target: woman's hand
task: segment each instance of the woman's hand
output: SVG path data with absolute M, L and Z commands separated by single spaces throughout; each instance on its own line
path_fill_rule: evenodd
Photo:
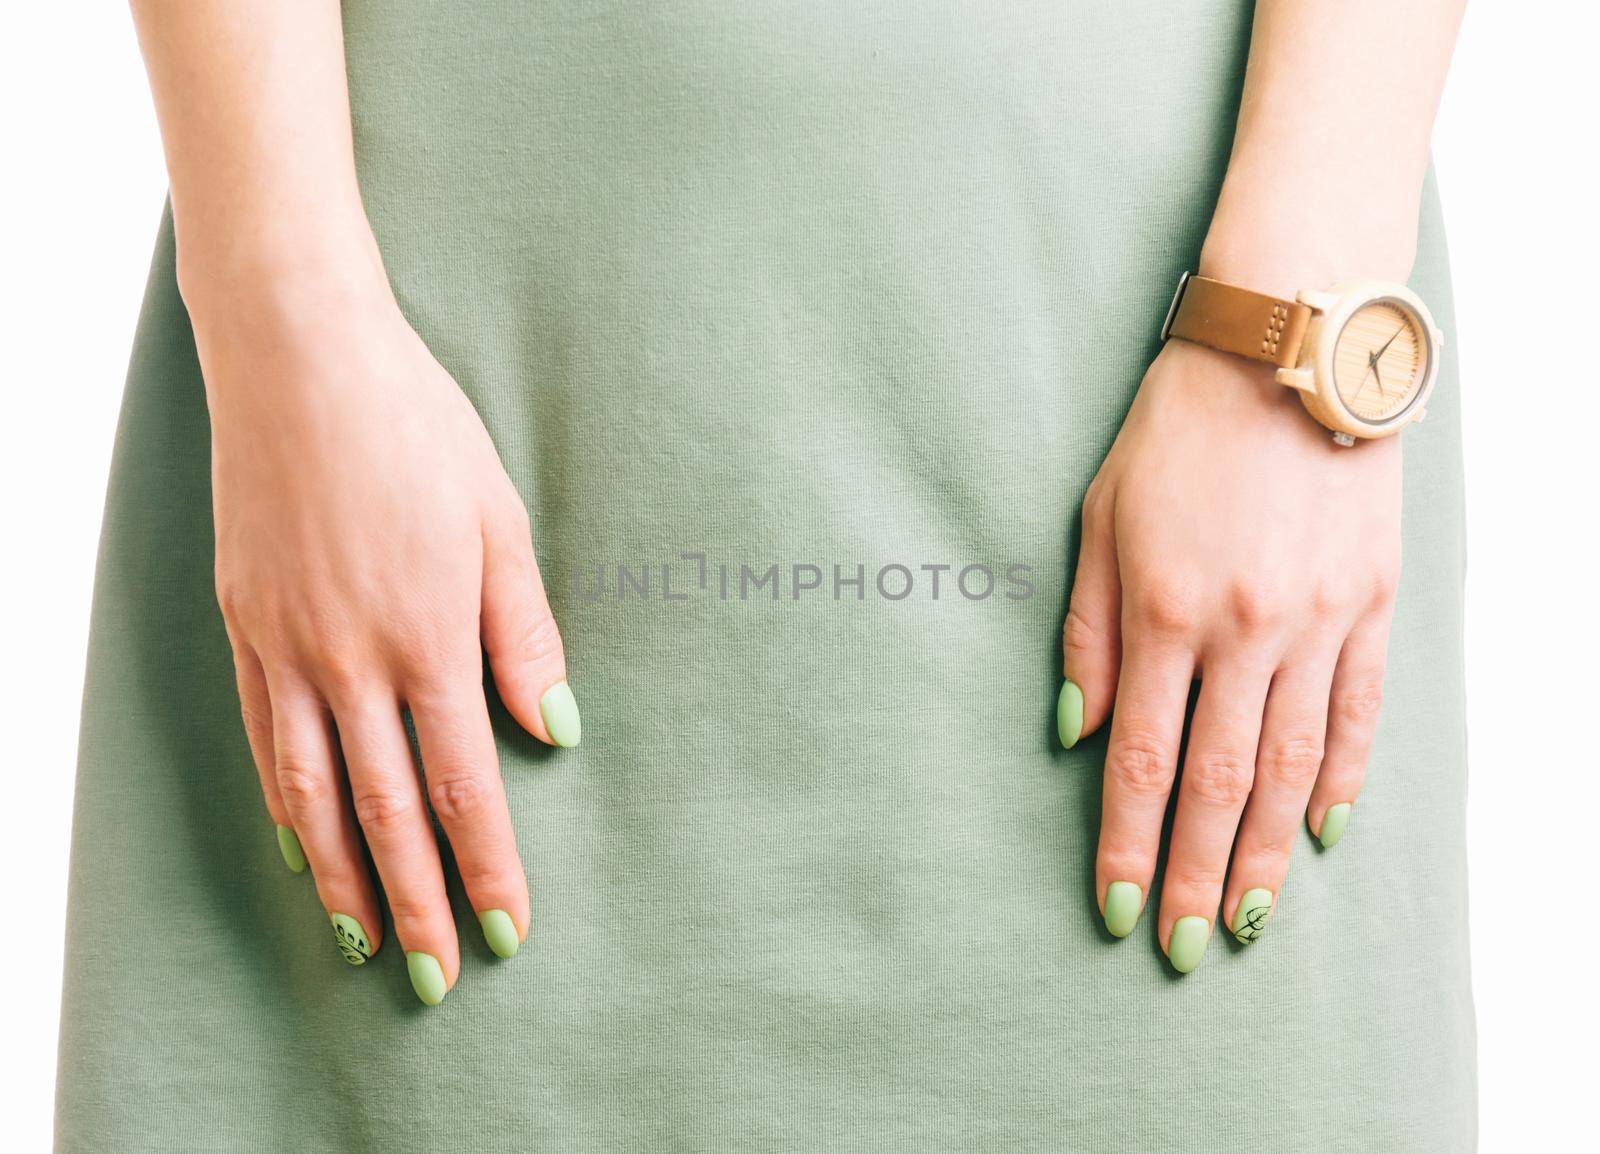
M 1108 930 L 1119 937 L 1131 932 L 1151 885 L 1193 679 L 1200 679 L 1162 890 L 1158 936 L 1175 969 L 1188 973 L 1201 961 L 1220 901 L 1226 925 L 1244 942 L 1260 934 L 1281 890 L 1303 813 L 1326 847 L 1338 840 L 1361 784 L 1378 714 L 1387 638 L 1400 562 L 1401 469 L 1398 438 L 1338 448 L 1266 366 L 1173 340 L 1151 364 L 1123 428 L 1084 501 L 1082 547 L 1064 635 L 1065 677 L 1058 716 L 1062 742 L 1069 747 L 1114 712 L 1107 754 L 1095 885 Z
M 286 862 L 299 871 L 308 859 L 341 951 L 357 965 L 379 946 L 383 923 L 361 843 L 370 847 L 418 997 L 436 1004 L 457 980 L 459 951 L 437 846 L 402 716 L 408 709 L 414 721 L 430 803 L 452 845 L 462 881 L 494 952 L 510 957 L 529 930 L 529 893 L 502 786 L 483 682 L 484 649 L 509 712 L 541 741 L 577 745 L 580 717 L 566 681 L 563 651 L 534 560 L 527 513 L 473 407 L 406 322 L 387 291 L 317 290 L 288 289 L 293 299 L 210 300 L 194 314 L 212 421 L 217 591 L 234 652 L 246 730 Z

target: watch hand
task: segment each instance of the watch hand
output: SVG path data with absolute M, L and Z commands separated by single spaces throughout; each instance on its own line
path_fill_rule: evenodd
M 1398 337 L 1408 326 L 1402 324 L 1379 349 L 1369 353 L 1368 360 L 1369 366 L 1377 381 L 1381 395 L 1387 398 L 1387 393 L 1382 381 L 1379 362 Z
M 1403 324 L 1374 355 L 1377 358 L 1381 358 L 1387 351 L 1397 337 L 1405 330 L 1407 326 Z
M 1379 354 L 1375 352 L 1368 352 L 1368 369 L 1373 375 L 1377 381 L 1381 397 L 1388 397 L 1382 381 L 1378 363 Z M 1364 373 L 1360 385 L 1364 387 L 1366 377 Z M 1358 396 L 1360 390 L 1358 386 Z

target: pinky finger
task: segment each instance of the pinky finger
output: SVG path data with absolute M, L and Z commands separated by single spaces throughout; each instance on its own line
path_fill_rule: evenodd
M 273 718 L 269 692 L 263 668 L 254 651 L 230 630 L 229 635 L 233 653 L 243 723 L 269 814 L 275 824 L 277 843 L 285 864 L 294 873 L 304 872 L 307 866 L 306 858 L 277 785 L 273 736 Z
M 1332 685 L 1325 757 L 1307 810 L 1308 823 L 1325 849 L 1333 847 L 1343 836 L 1356 798 L 1363 785 L 1381 706 L 1390 617 L 1386 609 L 1364 618 L 1347 638 L 1338 661 Z

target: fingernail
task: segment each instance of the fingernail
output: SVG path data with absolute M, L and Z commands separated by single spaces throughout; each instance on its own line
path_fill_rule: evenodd
M 1318 835 L 1323 848 L 1330 849 L 1336 845 L 1342 837 L 1348 824 L 1352 807 L 1350 803 L 1340 803 L 1327 808 Z
M 549 688 L 540 699 L 540 712 L 552 741 L 559 747 L 573 747 L 578 745 L 581 737 L 581 720 L 577 704 L 569 684 L 564 680 Z
M 1104 917 L 1107 930 L 1116 937 L 1123 938 L 1132 932 L 1140 914 L 1142 899 L 1142 890 L 1137 884 L 1125 881 L 1115 881 L 1108 886 L 1105 902 Z
M 342 913 L 333 913 L 330 917 L 337 945 L 348 963 L 356 966 L 363 965 L 373 955 L 369 939 L 360 923 L 354 918 Z
M 1206 952 L 1211 928 L 1209 920 L 1199 916 L 1181 917 L 1175 924 L 1169 942 L 1168 956 L 1171 964 L 1178 972 L 1187 974 L 1197 968 Z
M 276 824 L 276 833 L 279 849 L 285 863 L 292 872 L 301 873 L 306 869 L 306 859 L 297 835 L 290 827 Z
M 1057 710 L 1058 735 L 1063 748 L 1070 749 L 1076 744 L 1082 734 L 1084 711 L 1084 697 L 1081 688 L 1069 679 L 1062 684 L 1058 697 Z
M 447 989 L 441 965 L 435 957 L 426 953 L 413 951 L 406 954 L 408 974 L 417 996 L 426 1005 L 435 1006 L 441 1003 L 446 995 Z
M 516 954 L 520 945 L 517 930 L 512 918 L 505 910 L 492 909 L 483 912 L 479 917 L 481 927 L 488 945 L 495 954 L 502 958 L 510 958 Z
M 1273 913 L 1273 893 L 1265 888 L 1252 888 L 1243 894 L 1238 905 L 1232 927 L 1233 934 L 1241 942 L 1247 944 L 1256 940 L 1264 931 Z

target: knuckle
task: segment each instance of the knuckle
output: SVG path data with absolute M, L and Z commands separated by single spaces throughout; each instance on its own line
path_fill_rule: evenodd
M 1164 743 L 1144 735 L 1131 735 L 1118 742 L 1109 754 L 1106 772 L 1112 775 L 1129 791 L 1141 795 L 1157 794 L 1164 795 L 1170 790 L 1174 770 L 1175 756 Z
M 1197 796 L 1208 801 L 1232 807 L 1241 806 L 1250 793 L 1254 770 L 1246 760 L 1232 753 L 1208 752 L 1194 756 L 1185 768 L 1186 787 Z
M 279 621 L 298 638 L 309 655 L 323 657 L 354 650 L 354 641 L 360 634 L 351 612 L 361 608 L 334 591 L 321 587 L 310 589 L 295 589 L 279 597 L 272 606 L 269 616 Z
M 409 823 L 412 807 L 408 799 L 397 790 L 387 787 L 370 787 L 354 792 L 352 800 L 354 811 L 359 824 L 370 836 L 381 837 L 399 832 Z
M 1299 823 L 1279 828 L 1275 822 L 1273 828 L 1256 832 L 1251 835 L 1251 856 L 1253 861 L 1259 861 L 1263 859 L 1286 861 L 1290 859 L 1300 828 Z
M 1370 585 L 1372 605 L 1379 607 L 1385 607 L 1393 605 L 1398 594 L 1400 579 L 1400 571 L 1398 565 L 1388 565 L 1382 567 L 1372 576 Z
M 356 695 L 366 680 L 370 664 L 352 646 L 337 644 L 318 644 L 310 656 L 317 683 L 327 695 L 342 700 L 347 700 Z
M 1106 876 L 1130 880 L 1147 878 L 1155 855 L 1155 844 L 1141 845 L 1136 839 L 1125 834 L 1112 837 L 1103 833 L 1097 852 L 1097 859 L 1100 867 Z
M 1164 882 L 1165 892 L 1204 893 L 1220 890 L 1223 880 L 1223 867 L 1221 863 L 1209 864 L 1204 861 L 1182 858 L 1169 862 Z
M 531 540 L 532 530 L 532 521 L 531 516 L 519 493 L 513 487 L 504 503 L 504 523 L 507 529 L 521 537 Z
M 1199 621 L 1198 603 L 1193 591 L 1177 583 L 1159 581 L 1142 584 L 1132 602 L 1133 617 L 1149 632 L 1166 635 L 1188 635 L 1194 631 Z
M 473 660 L 469 663 L 461 654 L 470 647 L 460 643 L 460 635 L 452 637 L 449 642 L 425 629 L 413 628 L 401 632 L 387 643 L 387 655 L 398 676 L 406 679 L 431 698 L 442 695 L 460 679 L 460 674 L 480 659 L 475 638 L 470 648 Z
M 463 655 L 470 655 L 473 664 L 482 657 L 478 637 L 477 604 L 447 591 L 431 601 L 420 599 L 411 600 L 396 608 L 375 644 L 387 660 L 386 665 L 413 672 L 460 667 L 463 663 Z
M 441 773 L 429 784 L 429 800 L 440 821 L 447 824 L 472 820 L 482 815 L 490 804 L 490 792 L 480 776 L 470 771 L 453 770 Z
M 246 733 L 254 739 L 260 740 L 270 736 L 272 729 L 272 718 L 269 705 L 251 695 L 242 695 L 240 703 L 241 716 Z
M 1235 580 L 1229 587 L 1226 598 L 1228 613 L 1234 624 L 1245 631 L 1257 631 L 1274 625 L 1281 618 L 1285 602 L 1275 585 L 1267 581 L 1247 579 Z
M 433 918 L 437 910 L 436 904 L 427 898 L 402 892 L 388 892 L 386 896 L 392 918 L 397 925 L 416 925 L 426 923 Z
M 351 614 L 359 607 L 340 603 L 324 592 L 271 606 L 265 615 L 268 626 L 280 639 L 281 646 L 327 683 L 338 686 L 357 685 L 373 664 L 368 648 L 371 633 L 365 624 L 354 619 Z M 381 608 L 373 606 L 373 612 L 382 612 Z
M 1349 599 L 1344 590 L 1329 582 L 1320 582 L 1313 588 L 1310 599 L 1310 606 L 1314 620 L 1338 619 L 1343 616 L 1349 604 Z
M 1277 740 L 1263 750 L 1260 761 L 1263 771 L 1293 787 L 1308 787 L 1320 770 L 1324 753 L 1324 745 L 1321 739 L 1308 735 L 1300 735 Z
M 276 780 L 280 796 L 291 810 L 304 810 L 316 807 L 328 800 L 331 790 L 328 775 L 310 761 L 291 756 L 279 758 L 276 768 Z
M 1082 515 L 1085 524 L 1098 524 L 1108 512 L 1109 501 L 1108 486 L 1102 478 L 1097 476 L 1086 489 L 1082 505 Z
M 1070 607 L 1063 624 L 1063 639 L 1065 648 L 1069 651 L 1081 652 L 1092 651 L 1102 647 L 1107 641 L 1105 631 L 1093 624 L 1079 607 L 1075 605 Z
M 463 885 L 469 893 L 485 893 L 500 889 L 509 889 L 513 883 L 509 871 L 490 861 L 481 861 L 476 858 L 464 859 L 458 856 L 457 861 L 457 870 Z
M 243 604 L 243 596 L 236 583 L 219 577 L 216 583 L 216 595 L 219 608 L 225 620 L 231 623 L 239 621 Z
M 480 656 L 470 667 L 447 656 L 412 671 L 402 681 L 401 694 L 414 718 L 423 719 L 431 734 L 432 760 L 424 758 L 424 769 L 431 775 L 435 769 L 441 772 L 469 763 L 471 759 L 468 726 L 476 710 L 481 709 L 484 698 Z
M 532 616 L 522 624 L 512 641 L 510 652 L 504 655 L 515 661 L 532 664 L 562 655 L 562 644 L 555 620 L 549 611 L 545 610 Z
M 332 854 L 327 860 L 316 863 L 314 878 L 319 895 L 330 908 L 338 909 L 353 895 L 361 894 L 369 882 L 363 868 L 343 854 Z
M 1363 679 L 1352 685 L 1343 688 L 1335 695 L 1333 706 L 1336 717 L 1346 724 L 1359 727 L 1367 727 L 1375 724 L 1381 711 L 1383 700 L 1383 690 L 1381 681 L 1374 679 Z

